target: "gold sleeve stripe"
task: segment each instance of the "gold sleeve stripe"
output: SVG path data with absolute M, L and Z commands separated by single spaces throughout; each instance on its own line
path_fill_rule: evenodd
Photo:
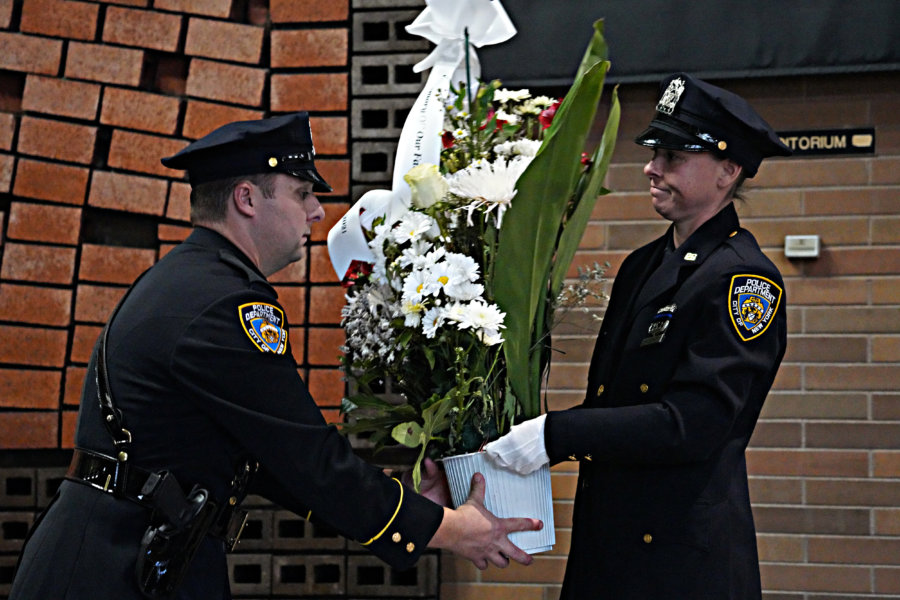
M 307 521 L 310 521 L 312 516 L 312 511 L 310 510 L 307 515 L 306 518 Z
M 375 541 L 383 535 L 394 521 L 398 513 L 403 502 L 404 490 L 402 483 L 396 478 L 392 478 L 400 487 L 400 497 L 396 508 L 391 518 L 381 531 L 365 543 L 362 543 L 363 546 L 367 546 Z

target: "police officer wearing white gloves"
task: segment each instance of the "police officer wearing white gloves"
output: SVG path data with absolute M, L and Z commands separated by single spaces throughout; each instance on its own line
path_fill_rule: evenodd
M 654 120 L 635 141 L 654 152 L 643 170 L 649 181 L 652 207 L 672 224 L 663 236 L 629 255 L 618 271 L 591 362 L 584 404 L 567 411 L 555 411 L 514 427 L 510 433 L 485 447 L 490 458 L 500 465 L 525 474 L 548 462 L 580 460 L 571 546 L 561 597 L 565 599 L 656 600 L 759 600 L 761 596 L 758 559 L 744 453 L 786 348 L 785 298 L 782 277 L 748 230 L 742 229 L 733 203 L 745 178 L 753 178 L 763 158 L 791 154 L 769 125 L 740 97 L 682 72 L 663 78 Z

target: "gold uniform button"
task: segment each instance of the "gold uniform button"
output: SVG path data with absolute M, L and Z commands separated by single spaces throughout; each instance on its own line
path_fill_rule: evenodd
M 398 543 L 402 540 L 402 536 L 399 532 L 395 532 L 394 534 L 393 532 L 392 538 L 391 538 L 393 542 Z
M 411 542 L 406 545 L 406 550 L 409 554 L 410 553 L 414 552 L 415 548 L 415 544 Z
M 578 460 L 576 456 L 573 454 L 568 456 L 568 460 L 573 461 L 574 461 Z
M 721 151 L 722 151 L 726 150 L 728 145 L 727 142 L 723 141 L 719 141 L 717 145 L 717 148 Z
M 604 385 L 601 384 L 598 389 L 596 394 L 597 396 L 601 396 L 604 392 Z
M 641 393 L 647 393 L 649 389 L 649 386 L 646 384 L 642 384 L 641 383 L 640 388 Z
M 729 235 L 730 238 L 735 236 L 739 232 L 736 230 L 734 231 L 732 231 Z
M 269 166 L 273 168 L 277 166 L 278 164 L 278 159 L 274 157 L 269 157 L 268 162 Z
M 229 505 L 233 506 L 237 504 L 237 498 L 234 496 L 233 496 L 228 499 L 228 501 Z
M 652 542 L 653 538 L 651 534 L 647 533 L 648 534 L 644 534 L 643 539 L 644 543 L 649 544 Z

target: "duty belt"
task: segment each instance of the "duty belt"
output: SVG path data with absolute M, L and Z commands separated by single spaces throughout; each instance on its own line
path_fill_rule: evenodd
M 75 450 L 65 478 L 83 484 L 105 493 L 125 498 L 151 510 L 158 510 L 160 501 L 165 502 L 167 492 L 164 488 L 168 481 L 173 482 L 175 478 L 165 472 L 152 472 L 130 464 L 126 468 L 119 462 L 112 458 L 95 452 L 79 449 Z M 233 495 L 227 503 L 221 506 L 211 500 L 207 503 L 216 515 L 215 521 L 207 533 L 224 542 L 228 551 L 233 550 L 239 540 L 249 513 L 237 506 L 237 499 Z M 183 500 L 184 492 L 178 485 L 177 493 Z

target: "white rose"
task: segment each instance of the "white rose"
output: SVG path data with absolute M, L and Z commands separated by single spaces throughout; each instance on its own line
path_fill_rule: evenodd
M 404 176 L 404 180 L 408 183 L 412 191 L 411 200 L 414 207 L 421 209 L 427 208 L 446 197 L 449 188 L 448 184 L 440 173 L 436 165 L 426 163 L 415 166 Z

